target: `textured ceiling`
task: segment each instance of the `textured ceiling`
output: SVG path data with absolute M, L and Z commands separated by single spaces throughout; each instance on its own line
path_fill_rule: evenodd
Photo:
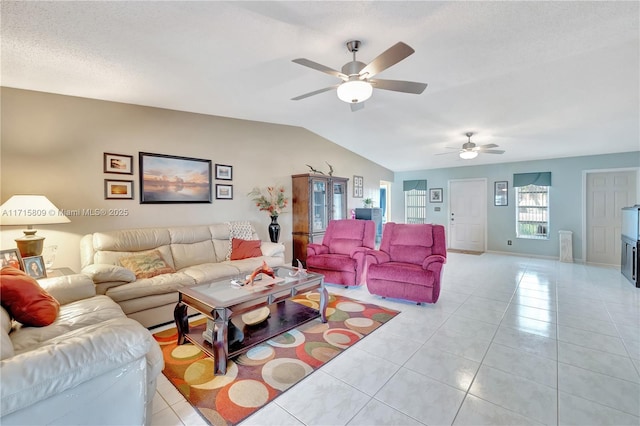
M 640 2 L 358 2 L 20 2 L 1 1 L 1 83 L 5 86 L 304 127 L 393 171 L 449 167 L 640 150 Z M 291 62 L 300 56 L 336 69 L 352 59 L 344 44 L 353 38 L 363 41 L 357 59 L 366 63 L 400 40 L 410 45 L 417 52 L 376 77 L 429 83 L 422 96 L 376 90 L 362 111 L 354 112 L 331 91 L 296 102 L 292 97 L 337 83 L 338 79 Z M 451 147 L 463 145 L 467 130 L 478 133 L 471 140 L 479 144 L 494 143 L 507 152 L 502 155 L 481 154 L 474 160 L 460 160 Z

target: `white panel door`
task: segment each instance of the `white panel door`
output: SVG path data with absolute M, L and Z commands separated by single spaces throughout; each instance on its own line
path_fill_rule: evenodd
M 612 171 L 610 172 L 595 172 L 587 174 L 586 191 L 586 217 L 587 245 L 586 262 L 591 263 L 620 266 L 621 258 L 621 209 L 637 203 L 636 197 L 637 191 L 636 185 L 637 179 L 637 171 Z
M 480 179 L 476 180 L 462 180 L 449 182 L 449 231 L 448 245 L 450 249 L 481 251 L 485 251 L 486 231 L 486 217 L 487 207 L 486 186 L 487 184 L 485 179 Z

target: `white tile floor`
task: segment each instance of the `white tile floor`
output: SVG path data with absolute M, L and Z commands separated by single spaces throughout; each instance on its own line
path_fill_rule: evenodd
M 479 256 L 451 253 L 445 269 L 440 300 L 434 305 L 422 306 L 371 296 L 365 288 L 347 289 L 330 285 L 330 291 L 399 310 L 401 314 L 315 372 L 242 423 L 246 425 L 517 425 L 533 424 L 588 425 L 640 425 L 640 292 L 615 269 L 564 263 L 548 260 L 489 254 Z M 154 403 L 153 425 L 193 425 L 206 424 L 162 375 Z

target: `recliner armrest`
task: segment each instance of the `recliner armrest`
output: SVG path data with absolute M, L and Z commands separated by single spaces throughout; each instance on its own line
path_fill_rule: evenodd
M 429 269 L 429 266 L 434 263 L 439 263 L 443 264 L 446 263 L 446 257 L 445 257 L 441 255 L 431 255 L 424 259 L 422 266 L 423 269 Z
M 81 273 L 88 275 L 96 284 L 106 282 L 132 282 L 136 281 L 136 275 L 130 270 L 121 266 L 106 264 L 92 264 L 82 269 Z
M 328 254 L 329 252 L 329 247 L 327 246 L 322 245 L 322 244 L 311 243 L 307 245 L 307 256 L 311 255 Z
M 378 250 L 370 250 L 366 253 L 367 257 L 367 261 L 371 264 L 379 264 L 386 263 L 390 261 L 390 256 L 385 252 Z
M 353 249 L 352 249 L 350 253 L 350 257 L 353 258 L 364 256 L 368 253 L 367 252 L 371 250 L 370 248 L 366 247 L 357 247 Z
M 96 295 L 96 291 L 94 283 L 89 276 L 82 273 L 58 277 L 46 278 L 38 280 L 38 284 L 56 299 L 62 305 L 92 297 Z

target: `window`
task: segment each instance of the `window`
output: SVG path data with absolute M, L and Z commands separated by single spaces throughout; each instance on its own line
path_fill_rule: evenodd
M 414 180 L 412 181 L 404 181 L 403 186 L 405 197 L 405 223 L 415 223 L 419 224 L 426 223 L 427 203 L 427 180 Z
M 516 210 L 516 238 L 543 239 L 548 239 L 549 223 L 549 212 L 548 208 L 549 194 L 549 186 L 528 185 L 516 188 L 517 205 Z

